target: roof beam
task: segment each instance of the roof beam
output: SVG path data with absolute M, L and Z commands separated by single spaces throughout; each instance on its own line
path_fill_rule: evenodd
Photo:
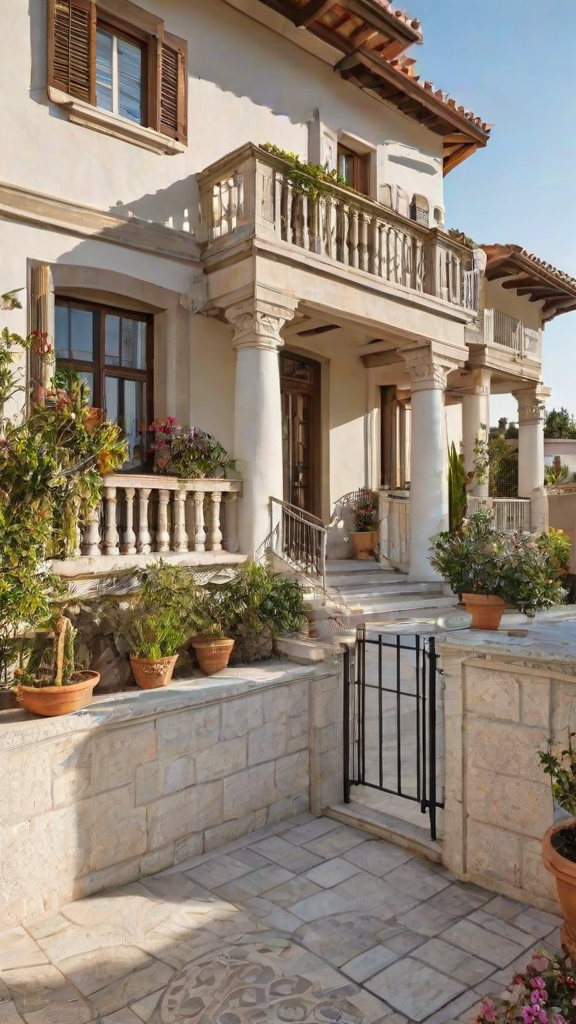
M 545 315 L 551 312 L 554 317 L 559 311 L 567 311 L 571 308 L 576 309 L 576 295 L 569 298 L 564 297 L 564 298 L 551 299 L 545 302 L 541 312 Z
M 294 16 L 295 9 L 292 6 L 292 14 L 288 15 L 297 27 L 305 27 L 331 9 L 336 4 L 337 0 L 309 0 L 303 7 L 298 9 L 298 13 Z M 340 0 L 342 6 L 346 6 L 345 0 Z
M 512 280 L 503 282 L 502 287 L 506 289 L 529 288 L 537 287 L 537 279 L 535 283 L 534 278 L 524 277 L 517 277 Z

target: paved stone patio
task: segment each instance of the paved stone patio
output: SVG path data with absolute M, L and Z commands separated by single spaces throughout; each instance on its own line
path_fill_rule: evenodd
M 453 879 L 446 870 L 331 819 L 303 816 L 269 828 L 164 872 L 106 893 L 79 900 L 29 925 L 0 934 L 0 1024 L 85 1024 L 99 1018 L 114 1024 L 264 1024 L 286 1022 L 338 1024 L 404 1024 L 407 1020 L 435 1024 L 469 1021 L 483 995 L 501 991 L 516 968 L 525 963 L 536 948 L 558 949 L 557 918 Z

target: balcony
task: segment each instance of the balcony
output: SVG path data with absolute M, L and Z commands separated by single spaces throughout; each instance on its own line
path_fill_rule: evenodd
M 483 344 L 488 345 L 493 345 L 506 350 L 520 359 L 526 359 L 537 363 L 541 363 L 542 339 L 542 332 L 528 327 L 521 321 L 509 315 L 494 309 L 485 309 L 480 318 L 480 329 L 483 334 Z
M 208 263 L 248 239 L 256 238 L 310 253 L 355 271 L 361 272 L 410 290 L 433 296 L 467 310 L 478 309 L 478 271 L 474 269 L 472 252 L 439 229 L 426 227 L 395 212 L 381 204 L 340 186 L 330 185 L 330 194 L 318 195 L 318 181 L 299 172 L 297 182 L 287 162 L 250 143 L 199 174 L 201 201 L 201 237 Z

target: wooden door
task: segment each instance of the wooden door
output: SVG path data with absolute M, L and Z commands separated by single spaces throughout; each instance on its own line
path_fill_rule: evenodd
M 319 418 L 320 402 L 320 364 L 313 360 L 287 352 L 280 355 L 280 363 L 282 407 L 283 465 L 283 497 L 285 501 L 313 514 L 317 514 L 320 497 Z

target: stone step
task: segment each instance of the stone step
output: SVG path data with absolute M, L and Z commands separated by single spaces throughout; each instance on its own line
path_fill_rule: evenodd
M 403 596 L 418 594 L 433 595 L 442 594 L 438 584 L 430 583 L 405 583 L 396 585 L 371 585 L 364 587 L 329 587 L 328 592 L 334 599 L 343 600 L 347 603 L 358 601 L 362 603 L 375 597 L 385 599 L 396 600 Z
M 351 587 L 358 587 L 375 583 L 382 585 L 393 587 L 401 585 L 407 581 L 407 576 L 398 574 L 385 570 L 376 569 L 366 573 L 335 574 L 327 575 L 327 586 L 332 587 L 338 587 L 342 586 Z
M 442 848 L 440 842 L 431 840 L 429 829 L 420 827 L 391 815 L 363 805 L 354 801 L 348 804 L 332 804 L 324 811 L 325 815 L 350 826 L 365 831 L 405 849 L 419 854 L 439 865 L 442 861 Z
M 339 616 L 340 620 L 349 628 L 367 622 L 399 621 L 407 618 L 422 617 L 435 619 L 447 610 L 457 606 L 457 599 L 439 596 L 428 600 L 424 598 L 406 599 L 395 604 L 383 602 L 358 608 L 350 608 L 346 614 Z
M 380 569 L 379 563 L 374 559 L 359 560 L 353 559 L 328 559 L 326 562 L 326 571 L 329 576 L 332 573 L 350 573 L 372 571 L 376 569 Z M 393 570 L 379 570 L 391 572 Z

